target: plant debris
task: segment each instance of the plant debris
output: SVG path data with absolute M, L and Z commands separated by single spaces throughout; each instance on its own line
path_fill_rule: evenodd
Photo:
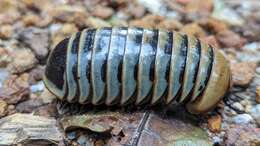
M 41 141 L 45 140 L 49 142 L 50 143 L 57 143 L 62 140 L 62 134 L 56 124 L 56 120 L 54 119 L 49 119 L 44 117 L 36 116 L 29 114 L 21 114 L 17 113 L 4 118 L 0 119 L 0 145 L 9 145 L 21 143 L 31 140 L 37 140 Z
M 97 143 L 101 137 L 106 145 L 187 145 L 191 144 L 196 145 L 212 145 L 205 131 L 193 125 L 192 121 L 185 122 L 172 118 L 161 117 L 156 114 L 151 113 L 148 111 L 143 113 L 141 112 L 136 112 L 129 114 L 117 112 L 88 113 L 83 115 L 71 116 L 66 117 L 61 120 L 62 125 L 65 131 L 69 131 L 74 129 L 81 128 L 88 130 L 95 134 L 96 132 L 96 139 L 92 137 L 92 143 Z M 73 138 L 68 137 L 68 139 L 74 139 L 75 142 L 81 137 L 76 138 L 74 134 Z

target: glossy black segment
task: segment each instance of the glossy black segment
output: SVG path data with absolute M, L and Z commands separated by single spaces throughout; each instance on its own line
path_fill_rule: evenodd
M 133 39 L 133 40 L 135 44 L 139 44 L 139 46 L 142 42 L 142 37 L 143 37 L 142 33 L 137 33 L 139 32 L 143 32 L 143 29 L 141 28 L 135 28 L 136 34 L 134 38 Z
M 143 31 L 143 29 L 141 28 L 135 28 L 136 30 L 136 32 L 142 32 L 142 33 L 137 33 L 133 39 L 133 41 L 135 45 L 136 46 L 140 46 L 142 44 Z M 137 78 L 138 74 L 137 76 L 138 68 L 139 57 L 138 57 L 137 64 L 135 64 L 134 71 L 134 78 L 137 82 Z M 139 50 L 138 56 L 140 55 L 140 51 Z
M 91 63 L 93 50 L 95 39 L 96 29 L 89 29 L 87 32 L 86 42 L 86 46 L 85 46 L 88 51 L 87 55 L 87 59 L 88 61 L 86 62 L 87 66 L 86 71 L 87 79 L 88 79 L 90 83 L 89 86 L 90 84 L 89 89 L 89 95 L 88 100 L 89 100 L 88 102 L 92 99 L 90 98 L 93 94 L 93 88 L 91 82 Z
M 157 49 L 158 41 L 158 37 L 159 33 L 158 30 L 153 30 L 153 35 L 151 41 L 149 43 L 151 46 L 153 50 L 154 51 L 150 52 L 152 54 L 151 57 L 153 61 L 151 63 L 149 77 L 150 77 L 150 81 L 154 81 L 155 64 L 155 57 Z
M 210 45 L 209 48 L 209 54 L 210 64 L 208 68 L 207 69 L 207 74 L 205 82 L 205 87 L 204 88 L 200 87 L 199 90 L 200 91 L 201 91 L 200 95 L 198 96 L 202 96 L 201 95 L 207 86 L 208 82 L 212 72 L 212 70 L 214 59 L 214 52 L 212 47 Z
M 80 95 L 79 90 L 79 85 L 77 73 L 78 57 L 78 51 L 79 43 L 81 32 L 78 32 L 76 35 L 76 37 L 73 42 L 72 45 L 71 52 L 71 56 L 73 56 L 71 62 L 70 62 L 72 65 L 72 71 L 74 79 L 75 83 L 76 81 L 76 85 L 77 85 L 75 98 L 77 98 Z M 75 100 L 77 99 L 75 99 L 73 99 Z
M 199 40 L 197 39 L 196 39 L 195 54 L 196 54 L 200 57 L 195 58 L 194 61 L 195 66 L 194 71 L 195 69 L 195 73 L 192 77 L 191 75 L 192 78 L 193 86 L 190 92 L 187 97 L 183 102 L 185 103 L 190 101 L 192 98 L 192 94 L 195 86 L 196 80 L 196 79 L 198 72 L 200 62 L 201 54 L 201 45 Z
M 173 41 L 173 32 L 167 32 L 168 35 L 167 42 L 165 45 L 165 54 L 167 54 L 171 55 L 172 51 Z
M 188 42 L 188 38 L 187 35 L 184 35 L 183 38 L 183 40 L 181 44 L 182 48 L 181 46 L 180 58 L 181 57 L 180 61 L 181 67 L 181 78 L 179 78 L 179 82 L 182 83 L 183 81 L 184 74 L 185 68 L 187 57 Z
M 187 58 L 188 46 L 188 39 L 187 35 L 182 35 L 183 39 L 182 43 L 181 41 L 181 46 L 180 59 L 181 57 L 180 62 L 180 67 L 181 65 L 180 71 L 180 75 L 179 82 L 181 86 L 176 95 L 176 101 L 179 101 L 181 97 L 181 94 L 183 86 L 184 75 L 186 63 Z
M 193 83 L 197 82 L 196 81 L 196 77 L 197 75 L 200 62 L 201 52 L 201 45 L 199 40 L 197 38 L 197 43 L 195 49 L 196 47 L 195 51 L 196 50 L 195 54 L 199 54 L 197 55 L 200 57 L 196 58 L 197 59 L 193 61 L 196 62 L 195 73 L 195 75 L 193 77 Z
M 45 74 L 48 79 L 49 80 L 54 84 L 55 84 L 58 89 L 62 90 L 63 85 L 64 83 L 64 79 L 63 79 L 66 68 L 66 56 L 67 48 L 69 40 L 69 38 L 65 38 L 67 39 L 62 40 L 53 50 L 48 59 L 48 62 L 46 66 Z
M 87 32 L 86 40 L 84 41 L 86 41 L 85 44 L 84 50 L 87 51 L 87 56 L 86 56 L 88 61 L 86 62 L 87 66 L 86 70 L 87 78 L 90 82 L 91 78 L 90 79 L 91 68 L 91 57 L 94 44 L 95 35 L 96 31 L 96 29 L 89 29 Z
M 123 60 L 121 60 L 119 64 L 117 76 L 118 81 L 121 83 L 122 83 L 122 74 L 123 64 Z
M 165 45 L 165 54 L 171 55 L 172 54 L 173 40 L 173 32 L 167 32 L 168 36 L 167 43 Z M 167 62 L 166 72 L 165 76 L 164 74 L 166 80 L 169 82 L 170 67 L 171 59 Z

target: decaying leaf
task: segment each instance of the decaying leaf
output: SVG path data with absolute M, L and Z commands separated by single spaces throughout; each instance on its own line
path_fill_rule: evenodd
M 64 117 L 61 121 L 62 127 L 63 125 L 64 130 L 70 130 L 76 128 L 84 128 L 92 131 L 98 133 L 104 133 L 108 132 L 112 135 L 120 135 L 118 134 L 122 131 L 126 132 L 124 134 L 127 136 L 130 129 L 135 129 L 138 127 L 138 123 L 141 119 L 142 117 L 142 113 L 124 114 L 125 113 L 113 112 L 104 112 L 100 113 L 90 113 L 82 115 Z M 131 134 L 129 132 L 129 136 L 133 133 L 131 132 Z
M 0 119 L 0 145 L 11 145 L 24 142 L 27 141 L 33 140 L 48 141 L 51 143 L 57 143 L 62 140 L 62 134 L 60 130 L 58 128 L 56 124 L 56 120 L 54 119 L 31 115 L 32 114 L 20 114 L 16 113 L 18 114 L 11 115 L 7 117 Z
M 155 113 L 153 113 L 146 111 L 148 112 L 137 112 L 131 113 L 113 112 L 91 113 L 83 114 L 85 115 L 68 116 L 62 119 L 61 123 L 65 131 L 71 130 L 75 128 L 82 128 L 101 135 L 105 133 L 109 133 L 110 137 L 105 140 L 107 145 L 118 145 L 145 146 L 145 145 L 154 146 L 163 146 L 167 145 L 171 146 L 176 145 L 184 145 L 205 146 L 212 145 L 209 141 L 207 133 L 200 128 L 194 125 L 190 122 L 183 121 L 172 117 L 173 118 L 162 117 Z

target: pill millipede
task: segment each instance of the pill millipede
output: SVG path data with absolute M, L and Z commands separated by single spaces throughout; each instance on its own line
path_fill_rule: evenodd
M 113 105 L 126 106 L 130 104 L 138 106 L 145 104 L 154 105 L 158 103 L 163 103 L 167 104 L 176 103 L 181 103 L 185 105 L 189 112 L 196 114 L 199 113 L 204 113 L 214 108 L 228 90 L 230 86 L 230 72 L 229 63 L 224 54 L 220 51 L 192 36 L 188 36 L 179 32 L 163 30 L 134 27 L 106 27 L 102 28 L 88 28 L 74 34 L 70 37 L 63 40 L 55 47 L 49 55 L 44 76 L 44 81 L 46 88 L 60 99 L 70 102 L 77 102 L 83 104 L 87 104 L 98 105 L 103 104 L 109 106 Z

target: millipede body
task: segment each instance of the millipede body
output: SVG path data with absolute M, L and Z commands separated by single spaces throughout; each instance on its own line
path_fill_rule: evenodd
M 91 104 L 95 105 L 104 104 L 108 106 L 113 105 L 119 105 L 123 106 L 131 104 L 137 105 L 163 103 L 167 104 L 174 103 L 183 103 L 191 113 L 201 113 L 206 112 L 215 107 L 222 98 L 229 88 L 230 82 L 230 73 L 229 64 L 227 60 L 221 52 L 202 42 L 194 37 L 172 31 L 131 27 L 115 27 L 111 28 L 90 28 L 76 33 L 69 38 L 64 39 L 55 47 L 49 56 L 44 77 L 44 82 L 47 88 L 54 94 L 61 99 L 65 99 L 69 102 L 78 102 L 82 104 Z

